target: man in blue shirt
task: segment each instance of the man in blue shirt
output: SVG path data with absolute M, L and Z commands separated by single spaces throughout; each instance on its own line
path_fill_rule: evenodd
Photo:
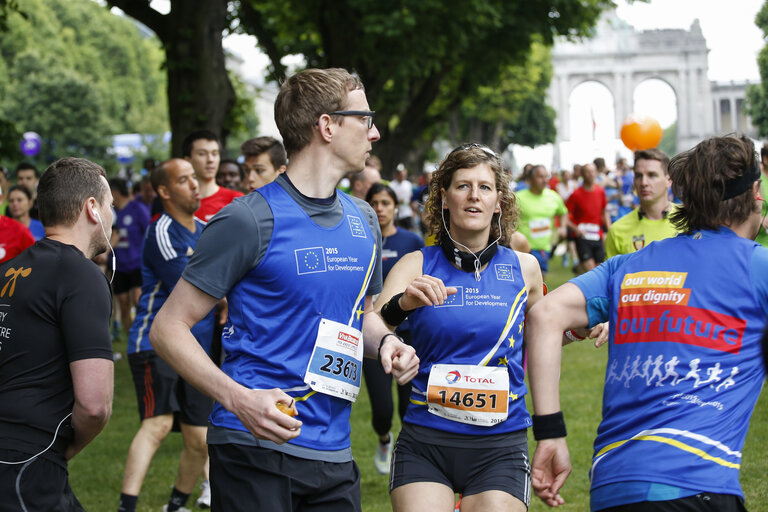
M 286 171 L 273 182 L 226 206 L 209 223 L 183 276 L 156 318 L 150 334 L 154 348 L 186 379 L 216 401 L 211 415 L 208 436 L 213 509 L 238 511 L 245 503 L 251 510 L 317 510 L 360 511 L 360 473 L 351 457 L 349 413 L 360 386 L 362 356 L 379 357 L 386 372 L 391 370 L 400 384 L 412 379 L 419 367 L 415 352 L 390 332 L 372 309 L 372 296 L 381 290 L 381 237 L 375 212 L 364 202 L 336 191 L 335 185 L 348 172 L 362 170 L 373 143 L 379 138 L 361 81 L 343 69 L 307 69 L 287 79 L 275 101 L 275 117 L 290 161 Z M 226 356 L 219 370 L 200 348 L 189 330 L 225 295 L 230 309 L 221 342 Z
M 749 419 L 765 378 L 759 345 L 768 315 L 768 251 L 753 241 L 762 220 L 759 161 L 751 141 L 743 136 L 712 137 L 670 160 L 669 173 L 675 194 L 684 201 L 669 217 L 681 235 L 654 243 L 635 253 L 616 256 L 594 270 L 565 284 L 536 304 L 526 322 L 530 370 L 557 372 L 559 368 L 538 369 L 540 351 L 557 350 L 564 330 L 610 320 L 608 360 L 603 400 L 603 416 L 597 435 L 591 472 L 591 510 L 630 511 L 710 510 L 727 511 L 745 510 L 738 476 Z M 542 472 L 534 459 L 533 483 L 538 492 L 553 497 L 553 477 Z M 564 438 L 551 442 L 550 454 L 556 454 L 564 447 Z
M 174 511 L 184 506 L 205 464 L 207 449 L 205 440 L 207 420 L 211 407 L 211 401 L 185 381 L 156 354 L 149 340 L 149 331 L 156 314 L 175 286 L 196 246 L 204 225 L 194 214 L 201 204 L 197 181 L 191 164 L 181 159 L 174 159 L 163 163 L 152 172 L 152 183 L 163 204 L 164 212 L 159 219 L 150 225 L 145 238 L 141 264 L 142 276 L 142 291 L 135 319 L 129 332 L 128 345 L 128 357 L 137 394 L 141 425 L 129 449 L 123 481 L 119 512 L 134 512 L 138 496 L 153 456 L 177 419 L 184 439 L 177 478 L 169 502 L 163 510 Z M 192 329 L 196 339 L 206 351 L 210 350 L 213 328 L 213 314 L 209 311 Z

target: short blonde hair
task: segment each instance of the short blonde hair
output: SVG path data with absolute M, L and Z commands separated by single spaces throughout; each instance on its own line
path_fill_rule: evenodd
M 288 158 L 305 148 L 311 142 L 313 127 L 322 114 L 344 109 L 348 93 L 354 90 L 364 90 L 364 86 L 358 77 L 341 68 L 332 68 L 328 69 L 307 69 L 288 78 L 282 85 L 274 106 L 275 121 L 281 135 Z M 343 118 L 337 115 L 339 124 L 343 123 Z

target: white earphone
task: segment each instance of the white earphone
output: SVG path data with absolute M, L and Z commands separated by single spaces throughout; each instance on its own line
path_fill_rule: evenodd
M 116 258 L 114 250 L 106 233 L 103 222 L 97 209 L 92 207 L 92 211 L 98 220 L 103 234 L 110 250 L 112 254 L 112 271 L 110 279 L 110 285 L 112 283 L 116 269 Z

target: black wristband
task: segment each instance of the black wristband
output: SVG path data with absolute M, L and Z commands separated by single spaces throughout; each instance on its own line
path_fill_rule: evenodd
M 546 415 L 532 415 L 533 426 L 532 429 L 535 440 L 540 441 L 538 440 L 566 437 L 567 433 L 562 411 Z
M 404 311 L 399 304 L 399 300 L 405 293 L 400 293 L 394 296 L 381 308 L 381 316 L 386 323 L 393 326 L 400 325 L 408 316 L 409 312 Z
M 395 337 L 402 342 L 403 340 L 402 338 L 394 333 L 390 332 L 389 332 L 385 334 L 384 334 L 380 340 L 377 351 L 377 359 L 380 364 L 381 362 L 381 349 L 383 345 L 384 340 L 389 336 L 393 336 Z

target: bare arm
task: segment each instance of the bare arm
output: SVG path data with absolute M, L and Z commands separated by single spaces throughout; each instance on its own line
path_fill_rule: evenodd
M 99 434 L 108 422 L 112 409 L 114 374 L 114 364 L 112 360 L 99 358 L 91 358 L 74 361 L 69 364 L 73 383 L 75 401 L 73 406 L 71 422 L 74 430 L 74 438 L 65 451 L 65 456 L 68 461 L 77 454 Z
M 234 413 L 255 437 L 281 443 L 299 436 L 301 422 L 279 411 L 276 406 L 277 401 L 288 405 L 292 403 L 292 398 L 279 389 L 263 390 L 252 390 L 236 382 L 219 369 L 208 356 L 192 334 L 190 329 L 218 303 L 217 299 L 203 292 L 182 277 L 153 321 L 150 333 L 150 340 L 157 353 L 165 360 L 188 382 L 205 394 L 219 402 L 228 410 Z
M 559 390 L 562 339 L 563 331 L 574 327 L 588 324 L 585 298 L 578 287 L 570 283 L 566 283 L 536 303 L 531 309 L 526 318 L 525 338 L 528 348 L 528 364 L 531 393 L 535 414 L 540 416 L 552 414 L 560 411 Z M 537 495 L 550 506 L 557 506 L 565 502 L 558 493 L 572 469 L 565 439 L 565 437 L 539 440 L 533 458 L 532 483 Z
M 608 229 L 609 230 L 612 224 L 611 220 L 610 215 L 607 209 L 604 208 L 602 213 L 604 226 L 605 226 L 606 233 Z
M 541 271 L 537 260 L 531 255 L 527 253 L 517 252 L 517 255 L 520 261 L 524 280 L 528 295 L 526 308 L 526 312 L 543 297 L 543 284 Z
M 558 229 L 558 233 L 560 238 L 565 238 L 567 234 L 568 219 L 568 215 L 567 213 L 560 215 L 560 225 Z

